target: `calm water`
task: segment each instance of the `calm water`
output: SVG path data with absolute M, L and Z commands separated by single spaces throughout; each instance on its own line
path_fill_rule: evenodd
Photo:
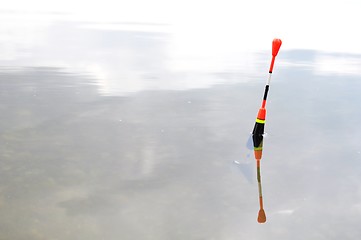
M 173 36 L 160 30 L 97 29 L 80 22 L 56 22 L 51 25 L 37 25 L 32 29 L 18 27 L 12 31 L 2 28 L 8 35 L 1 39 L 0 76 L 0 239 L 193 239 L 357 239 L 361 237 L 359 225 L 361 218 L 361 166 L 360 121 L 361 55 L 320 52 L 309 50 L 280 50 L 270 89 L 262 171 L 264 202 L 268 222 L 261 225 L 257 223 L 258 195 L 255 164 L 252 151 L 247 148 L 247 141 L 261 102 L 270 56 L 268 52 L 249 53 L 233 57 L 233 62 L 222 62 L 222 68 L 211 68 L 200 58 L 178 59 L 169 54 Z M 192 70 L 187 70 L 181 64 L 188 61 L 194 63 Z

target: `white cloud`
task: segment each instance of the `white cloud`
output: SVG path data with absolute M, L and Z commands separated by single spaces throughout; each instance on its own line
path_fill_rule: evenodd
M 356 33 L 358 28 L 357 24 L 361 21 L 361 17 L 358 12 L 361 7 L 361 2 L 356 0 L 336 1 L 321 1 L 305 0 L 301 2 L 295 2 L 283 0 L 263 1 L 248 1 L 224 0 L 206 1 L 202 0 L 194 1 L 189 0 L 177 1 L 155 0 L 151 1 L 143 0 L 124 1 L 108 0 L 98 1 L 72 0 L 54 1 L 36 0 L 32 1 L 14 0 L 2 4 L 1 8 L 6 9 L 29 12 L 34 11 L 70 13 L 67 17 L 76 20 L 100 22 L 115 21 L 165 23 L 173 26 L 175 52 L 182 52 L 186 50 L 201 54 L 205 53 L 210 48 L 223 52 L 230 52 L 238 49 L 259 50 L 267 43 L 274 37 L 281 37 L 284 41 L 283 49 L 299 48 L 308 48 L 320 50 L 348 52 L 357 52 L 361 53 L 360 36 Z

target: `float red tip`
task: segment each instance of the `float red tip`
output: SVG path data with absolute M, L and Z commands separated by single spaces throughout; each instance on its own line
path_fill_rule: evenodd
M 273 57 L 276 57 L 278 53 L 282 43 L 281 39 L 277 39 L 275 38 L 272 43 L 272 53 Z
M 275 38 L 272 43 L 272 60 L 270 66 L 269 73 L 272 73 L 275 59 L 278 53 L 282 43 L 283 42 L 279 39 Z

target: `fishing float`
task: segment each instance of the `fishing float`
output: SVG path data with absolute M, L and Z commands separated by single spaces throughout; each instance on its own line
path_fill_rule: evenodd
M 258 113 L 252 133 L 253 144 L 254 150 L 254 155 L 256 160 L 257 166 L 257 177 L 259 196 L 259 201 L 260 209 L 258 213 L 258 219 L 257 219 L 259 223 L 266 223 L 266 216 L 263 204 L 262 188 L 261 181 L 260 162 L 262 157 L 263 143 L 263 139 L 264 131 L 266 116 L 266 103 L 270 85 L 271 78 L 273 70 L 275 59 L 278 53 L 282 43 L 281 39 L 274 39 L 272 43 L 272 58 L 269 70 L 269 76 L 266 82 L 261 108 L 259 109 Z

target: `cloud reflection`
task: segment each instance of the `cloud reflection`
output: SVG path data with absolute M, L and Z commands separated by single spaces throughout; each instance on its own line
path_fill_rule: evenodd
M 185 67 L 181 67 L 183 60 L 174 59 L 169 50 L 170 42 L 172 38 L 169 32 L 155 31 L 154 27 L 165 26 L 160 24 L 132 23 L 112 23 L 111 26 L 121 28 L 117 30 L 109 30 L 106 24 L 95 24 L 77 22 L 53 21 L 46 24 L 30 24 L 31 28 L 23 24 L 16 25 L 14 31 L 9 31 L 5 28 L 0 30 L 5 33 L 6 39 L 2 40 L 4 49 L 1 61 L 2 65 L 20 66 L 59 67 L 66 69 L 70 72 L 77 72 L 81 74 L 87 74 L 97 80 L 101 95 L 121 95 L 146 90 L 172 89 L 176 90 L 208 87 L 220 83 L 229 83 L 246 80 L 246 75 L 233 69 L 213 69 L 209 73 L 209 60 L 203 58 L 193 59 L 185 59 L 185 62 L 191 61 L 193 65 L 187 65 L 193 69 L 185 72 Z M 34 38 L 23 38 L 26 31 L 31 36 L 37 36 Z M 220 76 L 223 72 L 227 74 L 227 78 Z M 124 27 L 130 29 L 125 31 Z M 205 68 L 200 66 L 208 66 Z
M 72 73 L 76 72 L 89 75 L 97 81 L 99 94 L 111 96 L 122 95 L 147 90 L 184 90 L 198 88 L 205 88 L 219 84 L 230 84 L 249 81 L 253 78 L 259 78 L 263 76 L 259 71 L 264 65 L 267 54 L 236 47 L 231 49 L 229 45 L 210 45 L 205 38 L 208 34 L 202 35 L 198 33 L 191 44 L 186 44 L 189 39 L 185 39 L 187 31 L 178 25 L 163 23 L 120 21 L 107 22 L 103 21 L 74 21 L 65 13 L 43 12 L 3 11 L 2 21 L 9 23 L 0 27 L 0 49 L 2 53 L 0 57 L 0 65 L 11 66 L 18 66 L 59 67 L 67 70 Z M 321 75 L 344 73 L 355 75 L 360 75 L 359 64 L 360 55 L 354 54 L 334 54 L 318 52 L 313 50 L 285 50 L 279 57 L 280 66 L 306 66 Z M 297 56 L 298 61 L 292 61 Z M 254 43 L 248 45 L 254 47 Z

